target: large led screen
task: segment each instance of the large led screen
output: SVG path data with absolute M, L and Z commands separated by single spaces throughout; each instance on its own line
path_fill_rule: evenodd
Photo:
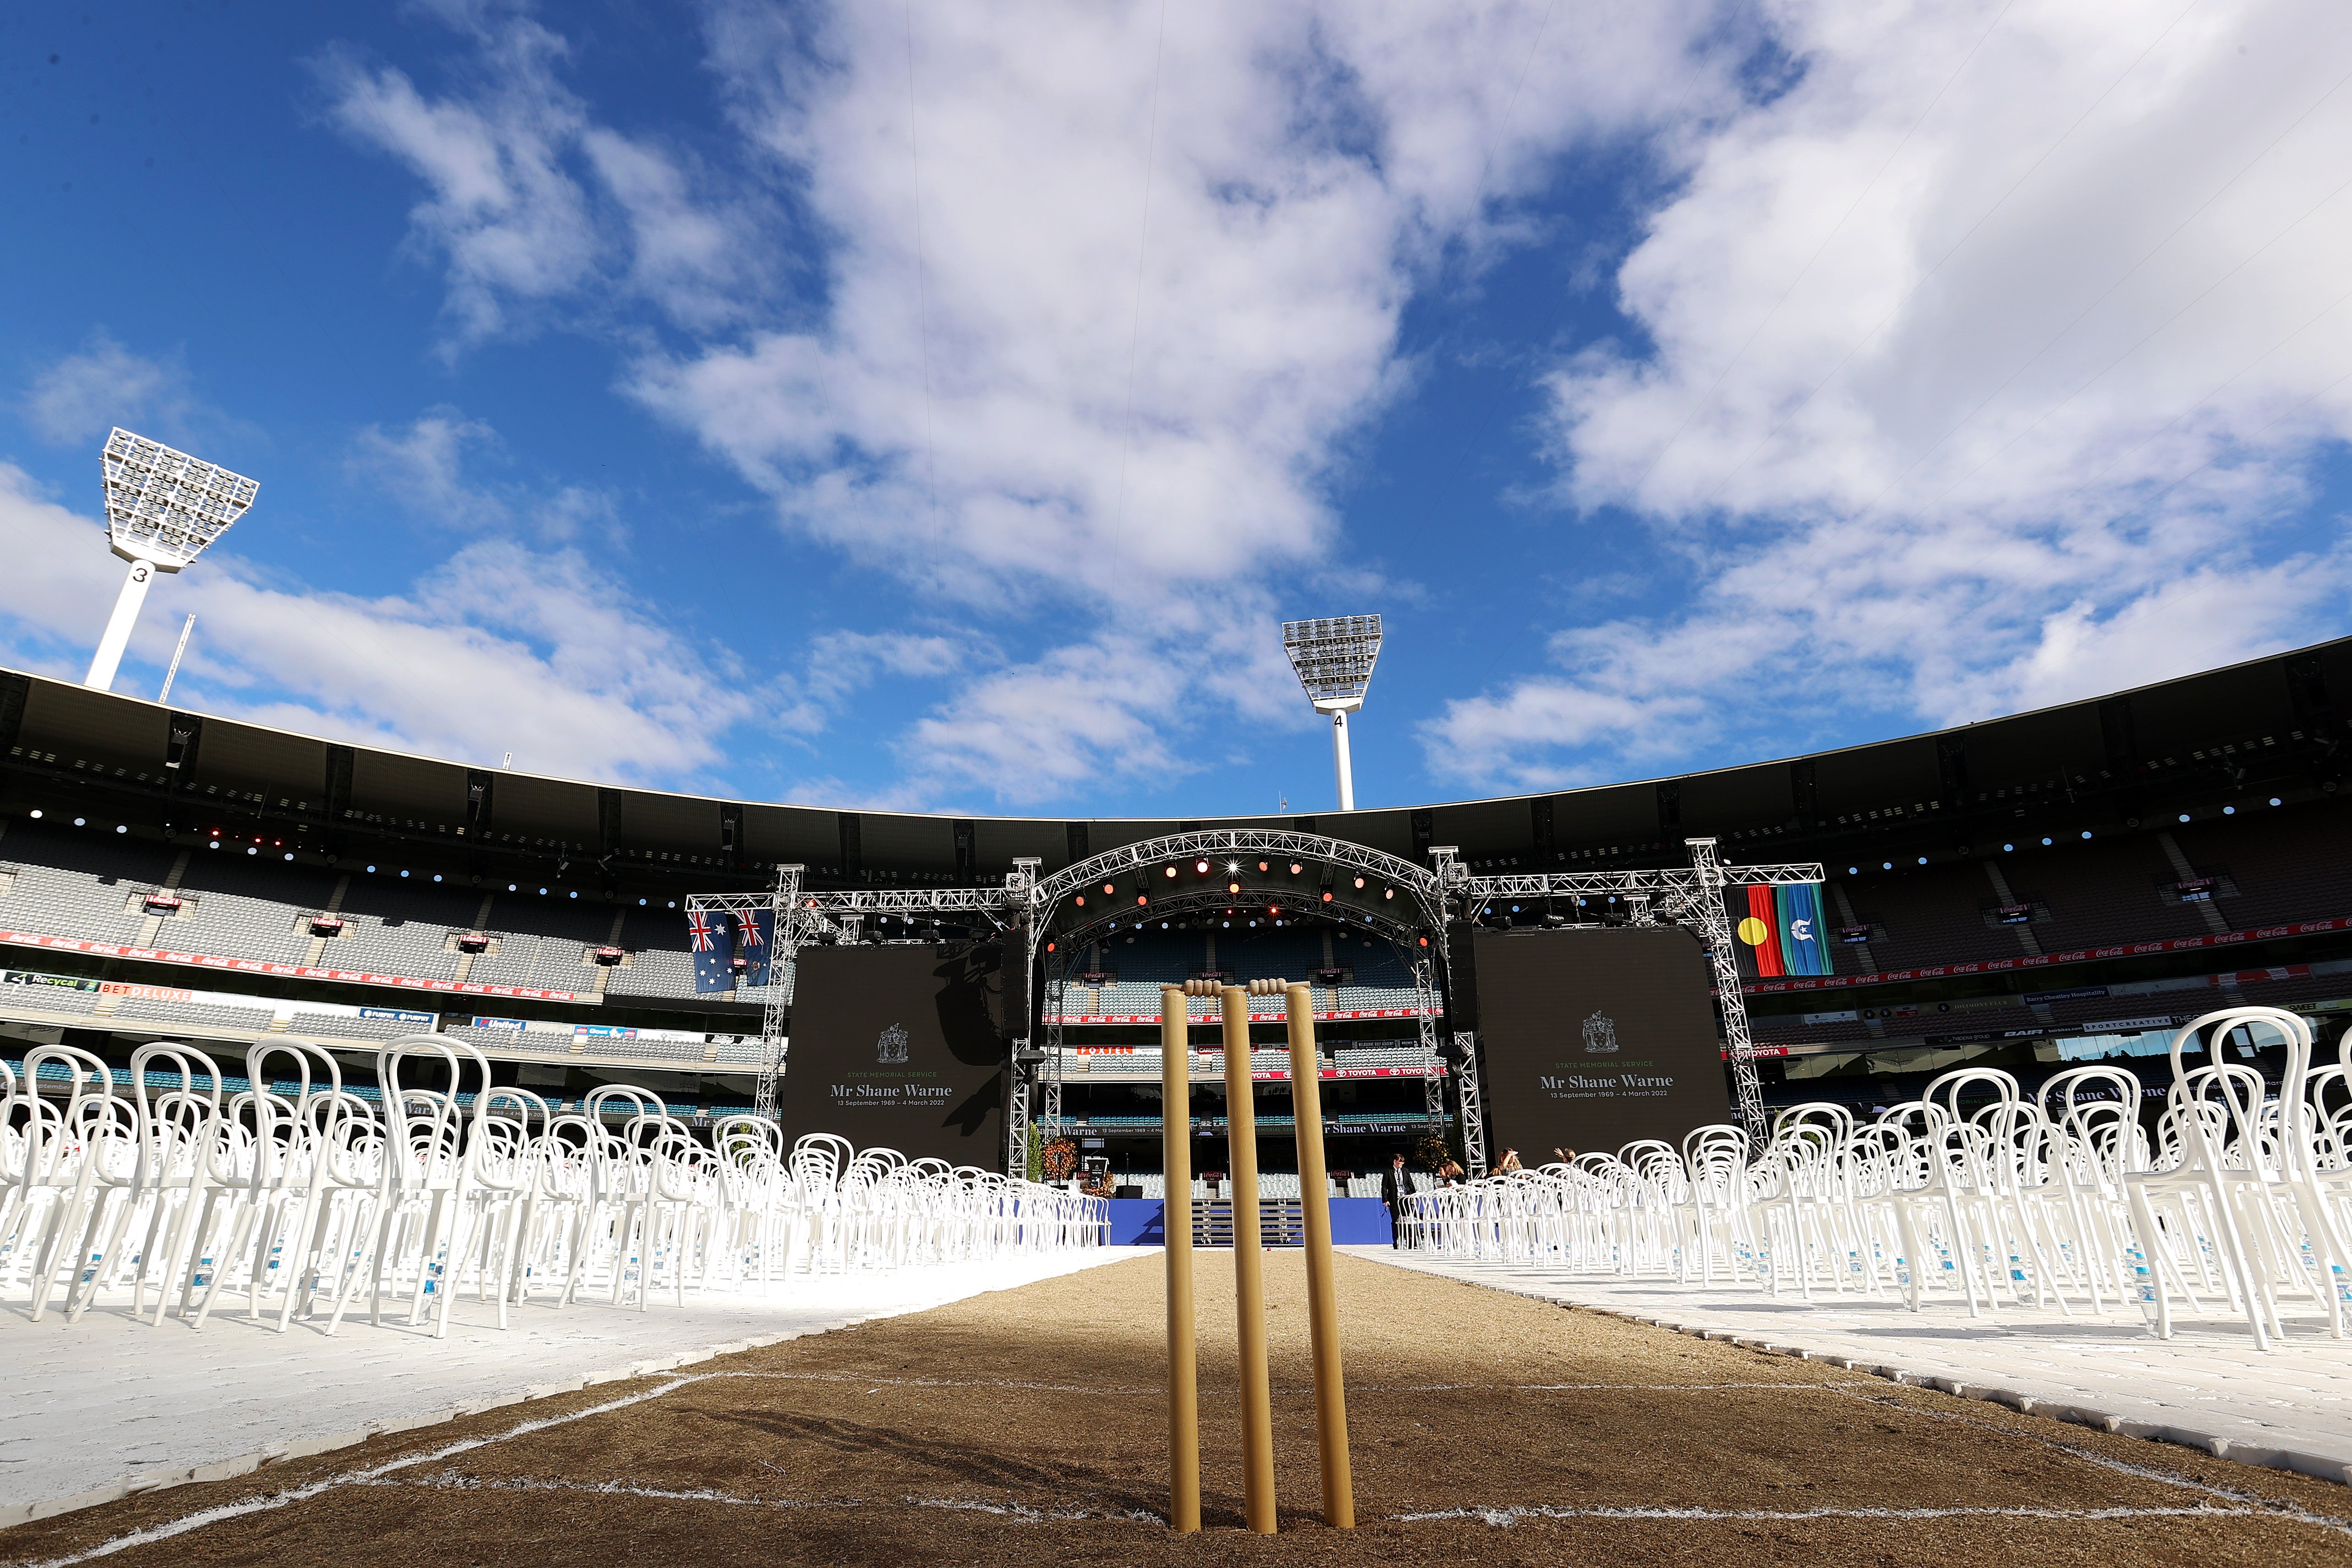
M 1528 1166 L 1549 1162 L 1554 1149 L 1614 1152 L 1634 1139 L 1657 1138 L 1676 1145 L 1695 1126 L 1730 1120 L 1729 1100 L 1707 966 L 1696 936 L 1683 929 L 1658 927 L 1507 933 L 1482 929 L 1473 937 L 1475 991 L 1483 1051 L 1487 1136 L 1492 1158 L 1513 1147 Z
M 1002 1168 L 1002 1116 L 1007 1048 L 998 1030 L 1001 951 L 992 944 L 938 946 L 871 946 L 802 948 L 799 953 L 786 1068 L 778 1096 L 786 1142 L 811 1132 L 836 1133 L 861 1148 L 875 1146 L 991 1169 Z

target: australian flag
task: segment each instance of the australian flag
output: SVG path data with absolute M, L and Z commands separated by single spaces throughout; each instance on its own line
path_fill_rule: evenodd
M 772 910 L 757 910 L 737 915 L 734 919 L 734 957 L 742 964 L 736 971 L 736 983 L 742 986 L 763 987 L 769 985 L 774 915 Z
M 696 991 L 700 993 L 732 990 L 738 982 L 730 967 L 734 953 L 734 921 L 729 915 L 709 911 L 689 911 L 688 916 Z

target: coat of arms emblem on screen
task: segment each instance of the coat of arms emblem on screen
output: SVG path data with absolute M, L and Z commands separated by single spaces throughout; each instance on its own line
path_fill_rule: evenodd
M 1614 1021 L 1597 1010 L 1582 1022 L 1583 1050 L 1590 1054 L 1607 1054 L 1616 1052 L 1620 1048 Z
M 882 1064 L 903 1064 L 908 1061 L 908 1034 L 904 1025 L 893 1023 L 879 1033 L 877 1042 L 877 1061 Z

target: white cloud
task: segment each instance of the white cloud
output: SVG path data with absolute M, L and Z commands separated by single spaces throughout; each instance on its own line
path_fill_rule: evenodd
M 2352 570 L 2336 519 L 2312 516 L 2308 465 L 2352 434 L 2352 300 L 2341 263 L 2352 242 L 2352 12 L 2288 0 L 1864 8 L 1812 0 L 1774 13 L 1801 73 L 1785 94 L 1722 120 L 1693 143 L 1690 179 L 1655 212 L 1616 277 L 1621 304 L 1647 342 L 1585 350 L 1553 379 L 1563 492 L 1580 508 L 1628 507 L 1649 525 L 1693 586 L 1678 606 L 1554 640 L 1559 669 L 1456 705 L 1426 733 L 1433 762 L 1473 779 L 1532 777 L 1607 758 L 1685 754 L 1725 735 L 1793 748 L 1806 722 L 1868 711 L 1905 721 L 1954 722 L 2149 680 L 2336 633 Z
M 714 49 L 751 132 L 774 154 L 834 240 L 824 319 L 643 363 L 637 392 L 771 492 L 792 524 L 866 562 L 949 594 L 1126 594 L 1135 586 L 1217 583 L 1318 559 L 1335 534 L 1325 494 L 1342 441 L 1406 383 L 1395 350 L 1399 312 L 1446 243 L 1480 236 L 1494 203 L 1528 187 L 1565 146 L 1633 133 L 1678 105 L 1720 98 L 1726 60 L 1693 49 L 1704 8 L 1660 5 L 1602 18 L 1561 15 L 1531 2 L 1470 12 L 1223 4 L 1162 10 L 1067 3 L 922 15 L 909 37 L 904 16 L 848 7 L 826 13 L 814 40 L 761 6 L 724 11 Z
M 665 629 L 574 550 L 533 551 L 506 538 L 471 543 L 400 593 L 370 598 L 318 592 L 273 580 L 217 548 L 187 572 L 158 582 L 133 643 L 133 659 L 161 668 L 186 612 L 198 614 L 197 632 L 173 693 L 177 703 L 319 734 L 488 765 L 512 750 L 520 766 L 553 774 L 691 783 L 721 765 L 720 737 L 762 712 L 761 694 L 739 671 Z M 0 579 L 0 637 L 13 664 L 78 679 L 121 581 L 99 525 L 37 497 L 22 471 L 0 464 L 0 550 L 13 565 Z
M 979 662 L 993 662 L 986 651 L 970 648 L 947 636 L 891 632 L 832 632 L 812 640 L 804 687 L 813 701 L 833 704 L 866 686 L 878 676 L 936 677 L 950 674 Z
M 464 527 L 497 527 L 510 520 L 510 510 L 504 503 L 467 484 L 463 474 L 466 452 L 496 445 L 498 434 L 487 423 L 467 419 L 457 410 L 436 410 L 415 420 L 404 430 L 389 431 L 372 423 L 358 434 L 350 465 L 359 475 L 379 481 L 412 511 L 432 520 Z
M 349 135 L 403 159 L 431 192 L 410 214 L 413 242 L 420 250 L 446 255 L 448 270 L 447 309 L 459 341 L 477 340 L 507 328 L 510 301 L 540 301 L 570 293 L 592 275 L 601 248 L 583 193 L 563 162 L 583 123 L 581 105 L 553 78 L 552 67 L 567 53 L 563 40 L 528 18 L 517 16 L 474 28 L 489 85 L 467 101 L 426 99 L 404 72 L 389 68 L 369 70 L 347 56 L 334 56 L 324 65 L 333 119 Z
M 446 407 L 430 411 L 399 430 L 368 425 L 358 433 L 349 464 L 352 473 L 383 486 L 391 497 L 423 519 L 452 527 L 484 531 L 526 528 L 550 543 L 568 542 L 590 532 L 617 544 L 622 531 L 612 497 L 577 485 L 540 491 L 509 481 L 485 483 L 467 476 L 468 458 L 503 455 L 503 442 L 492 426 Z
M 698 202 L 681 162 L 658 146 L 592 123 L 588 107 L 561 78 L 571 48 L 563 38 L 525 14 L 502 6 L 442 8 L 441 17 L 474 45 L 451 92 L 431 97 L 397 68 L 367 66 L 348 51 L 332 52 L 319 65 L 332 121 L 356 141 L 401 160 L 426 184 L 429 195 L 410 211 L 412 249 L 446 264 L 450 350 L 531 325 L 544 308 L 576 298 L 634 292 L 688 326 L 706 327 L 731 319 L 760 289 L 761 271 L 744 210 Z
M 1690 3 L 1566 15 L 1533 0 L 1467 8 L 1214 5 L 1164 8 L 1061 3 L 917 16 L 844 7 L 815 14 L 730 5 L 713 28 L 713 54 L 747 129 L 830 242 L 821 311 L 640 361 L 633 390 L 772 497 L 786 525 L 924 591 L 1000 617 L 1073 601 L 1119 606 L 1115 626 L 984 669 L 898 741 L 909 778 L 940 793 L 982 786 L 1005 801 L 1049 800 L 1108 778 L 1160 778 L 1194 767 L 1209 727 L 1238 718 L 1302 722 L 1274 634 L 1274 583 L 1320 578 L 1339 528 L 1328 495 L 1353 437 L 1412 382 L 1396 346 L 1402 310 L 1457 245 L 1483 254 L 1568 148 L 1610 144 L 1727 99 L 1742 40 L 1709 35 L 1713 8 Z
M 98 445 L 117 424 L 183 447 L 226 435 L 247 439 L 257 433 L 226 419 L 194 395 L 185 365 L 177 355 L 156 359 L 133 352 L 101 328 L 93 331 L 81 349 L 37 372 L 17 407 L 25 422 L 44 442 L 61 446 Z
M 1109 778 L 1175 777 L 1192 768 L 1163 733 L 1166 717 L 1186 695 L 1186 671 L 1158 649 L 1137 640 L 1112 637 L 1052 650 L 1035 661 L 972 681 L 953 701 L 909 727 L 899 749 L 916 788 L 931 797 L 966 795 L 976 786 L 1002 799 L 1037 800 L 1066 795 Z

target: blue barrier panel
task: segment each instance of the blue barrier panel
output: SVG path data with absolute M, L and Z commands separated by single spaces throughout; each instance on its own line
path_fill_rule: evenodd
M 1108 1200 L 1108 1245 L 1164 1246 L 1164 1203 L 1157 1199 L 1113 1199 Z
M 1391 1218 L 1386 1206 L 1378 1198 L 1347 1197 L 1331 1199 L 1330 1207 L 1334 1244 L 1389 1244 L 1392 1239 Z
M 1164 1206 L 1160 1199 L 1108 1199 L 1108 1245 L 1164 1246 Z M 1336 1244 L 1388 1244 L 1391 1239 L 1390 1218 L 1385 1206 L 1377 1198 L 1335 1198 L 1330 1202 L 1333 1239 Z

